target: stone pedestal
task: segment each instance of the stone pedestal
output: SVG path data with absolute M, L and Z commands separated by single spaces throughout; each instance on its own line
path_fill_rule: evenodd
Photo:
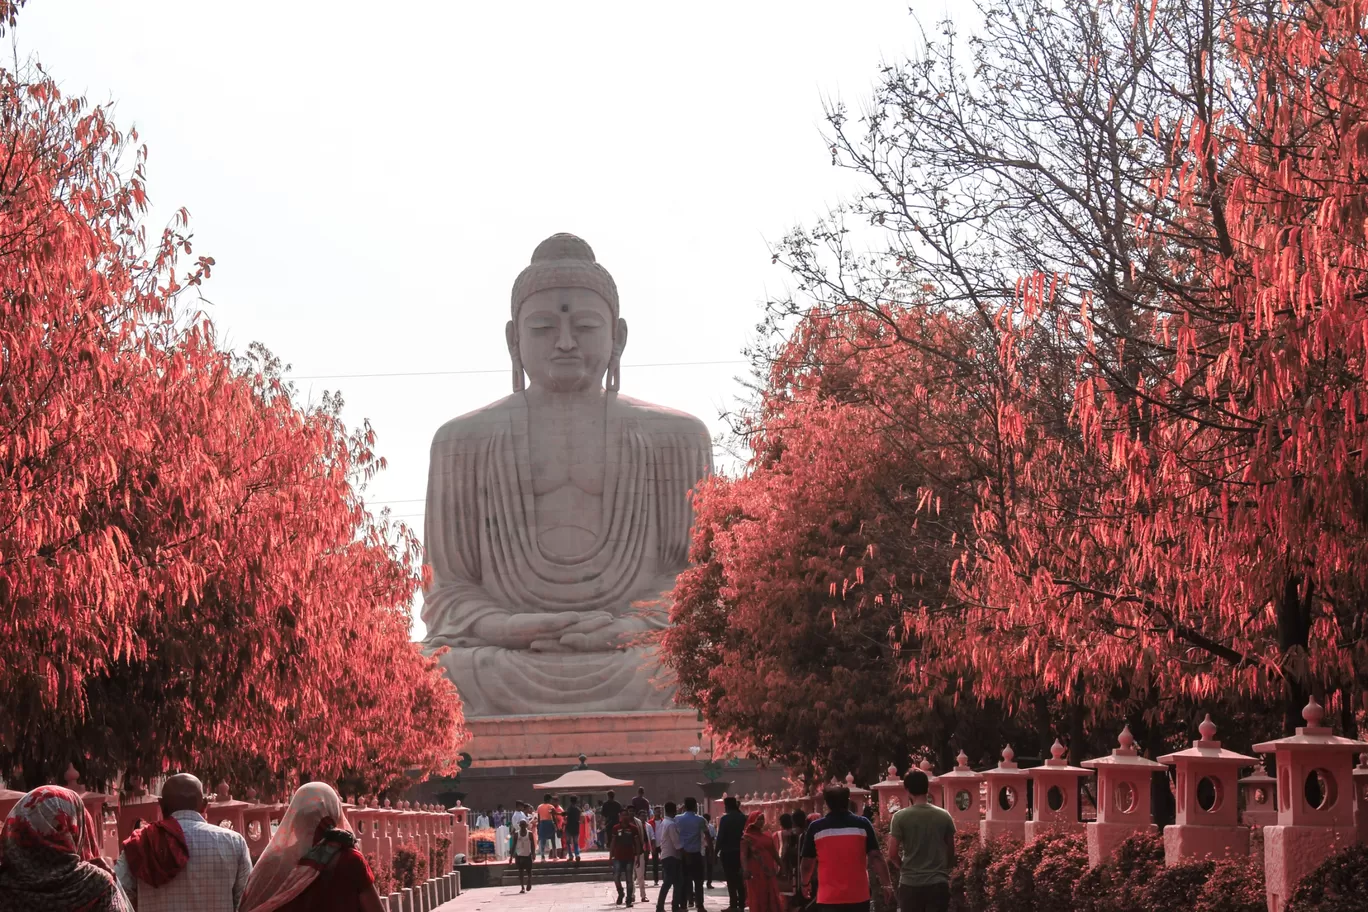
M 1285 825 L 1274 824 L 1262 828 L 1265 855 L 1264 868 L 1269 912 L 1282 912 L 1299 882 L 1331 855 L 1355 843 L 1356 833 L 1353 827 L 1345 826 L 1334 827 Z

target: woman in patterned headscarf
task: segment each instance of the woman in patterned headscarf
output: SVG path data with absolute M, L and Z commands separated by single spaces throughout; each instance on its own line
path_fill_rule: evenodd
M 43 786 L 24 795 L 10 812 L 0 837 L 0 910 L 11 912 L 130 912 L 133 908 L 97 850 L 97 827 L 77 793 L 58 786 Z

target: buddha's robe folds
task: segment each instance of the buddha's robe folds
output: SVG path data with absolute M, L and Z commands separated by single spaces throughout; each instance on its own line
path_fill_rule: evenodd
M 539 547 L 526 400 L 520 392 L 444 425 L 433 440 L 425 525 L 426 560 L 431 570 L 423 611 L 428 649 L 451 647 L 439 659 L 461 694 L 468 717 L 556 713 L 634 711 L 668 708 L 673 693 L 656 685 L 653 651 L 639 646 L 595 652 L 513 650 L 479 641 L 474 628 L 479 619 L 495 614 L 603 611 L 616 618 L 642 615 L 635 603 L 661 601 L 686 563 L 692 515 L 688 492 L 711 471 L 711 443 L 705 427 L 695 417 L 614 394 L 605 394 L 605 437 L 601 515 L 585 527 L 598 529 L 592 546 L 582 554 L 556 557 Z

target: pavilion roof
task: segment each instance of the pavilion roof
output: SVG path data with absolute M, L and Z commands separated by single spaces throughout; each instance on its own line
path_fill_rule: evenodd
M 628 787 L 634 785 L 634 780 L 617 779 L 597 770 L 576 768 L 569 771 L 555 780 L 534 784 L 534 790 L 560 790 L 574 792 L 594 792 L 623 787 Z

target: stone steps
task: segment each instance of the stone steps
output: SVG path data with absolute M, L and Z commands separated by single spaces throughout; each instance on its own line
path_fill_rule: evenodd
M 612 864 L 605 860 L 586 860 L 577 865 L 573 863 L 563 862 L 533 863 L 533 884 L 612 881 Z M 516 866 L 506 864 L 489 865 L 489 886 L 518 885 Z

